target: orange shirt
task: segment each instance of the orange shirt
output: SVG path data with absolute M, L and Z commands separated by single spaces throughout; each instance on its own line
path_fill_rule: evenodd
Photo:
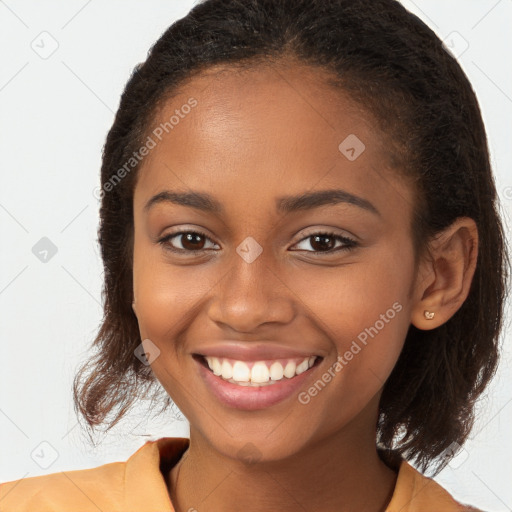
M 178 438 L 164 437 L 154 441 L 148 441 L 124 462 L 109 463 L 92 469 L 66 471 L 16 480 L 0 484 L 0 512 L 174 512 L 161 467 L 165 467 L 167 471 L 176 464 L 189 445 L 189 438 Z M 434 480 L 425 477 L 405 461 L 401 461 L 394 493 L 385 512 L 458 512 L 476 510 L 458 503 Z

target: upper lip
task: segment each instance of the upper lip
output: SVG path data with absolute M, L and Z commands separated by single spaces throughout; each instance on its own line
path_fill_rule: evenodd
M 193 353 L 204 356 L 222 357 L 236 360 L 247 361 L 253 361 L 273 359 L 288 359 L 315 356 L 323 357 L 316 351 L 312 349 L 306 349 L 292 348 L 272 342 L 258 343 L 260 342 L 232 342 L 230 343 L 221 343 L 208 345 L 193 351 Z

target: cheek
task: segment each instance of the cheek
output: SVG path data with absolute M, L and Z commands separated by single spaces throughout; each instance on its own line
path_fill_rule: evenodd
M 140 251 L 134 255 L 134 284 L 137 302 L 137 315 L 141 339 L 150 339 L 158 348 L 159 354 L 151 363 L 152 372 L 174 402 L 189 419 L 195 414 L 194 404 L 190 402 L 190 392 L 183 388 L 183 384 L 191 373 L 193 361 L 184 355 L 184 335 L 201 305 L 201 300 L 214 283 L 208 286 L 206 276 L 196 267 L 174 267 L 165 262 L 162 257 L 156 255 L 157 251 Z
M 165 340 L 173 339 L 173 335 L 186 326 L 201 303 L 201 298 L 205 296 L 208 289 L 206 276 L 202 276 L 200 271 L 191 267 L 174 270 L 168 265 L 150 265 L 147 260 L 137 274 L 137 310 L 140 327 L 148 330 L 148 337 L 154 336 L 156 339 Z
M 346 340 L 355 338 L 361 333 L 364 340 L 364 332 L 376 324 L 379 332 L 389 332 L 400 324 L 407 321 L 405 312 L 409 305 L 408 293 L 413 276 L 412 260 L 405 257 L 397 259 L 395 251 L 389 248 L 384 248 L 362 261 L 355 260 L 346 265 L 329 268 L 311 267 L 293 271 L 296 275 L 286 277 L 295 297 L 303 307 L 304 312 L 333 342 L 338 339 Z
M 135 245 L 133 271 L 134 292 L 137 303 L 137 315 L 141 339 L 149 338 L 159 347 L 162 354 L 172 356 L 167 362 L 175 365 L 175 353 L 179 353 L 181 346 L 181 334 L 186 331 L 203 306 L 202 300 L 207 300 L 208 293 L 218 280 L 218 274 L 208 264 L 200 265 L 182 265 L 170 264 L 165 258 L 165 251 L 158 246 L 154 247 L 143 241 Z
M 327 271 L 304 273 L 307 278 L 294 282 L 294 291 L 306 304 L 310 319 L 315 323 L 318 330 L 323 331 L 330 340 L 334 355 L 330 357 L 331 363 L 325 370 L 333 376 L 333 393 L 343 396 L 344 403 L 352 402 L 355 407 L 368 401 L 382 388 L 398 359 L 410 324 L 410 301 L 408 295 L 413 273 L 413 252 L 404 254 L 403 249 L 399 259 L 395 246 L 390 245 L 381 249 L 365 262 L 359 262 Z
M 395 301 L 391 306 L 367 322 L 366 326 L 359 330 L 348 340 L 344 339 L 339 345 L 343 376 L 349 384 L 349 388 L 355 395 L 364 400 L 372 397 L 379 389 L 383 387 L 398 359 L 402 349 L 409 325 L 404 307 L 400 301 Z

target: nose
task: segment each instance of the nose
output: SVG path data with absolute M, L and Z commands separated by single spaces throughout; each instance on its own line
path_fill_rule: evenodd
M 286 324 L 291 322 L 296 314 L 295 295 L 277 271 L 267 265 L 264 258 L 260 257 L 249 264 L 237 255 L 234 262 L 229 270 L 211 291 L 212 295 L 209 305 L 208 315 L 212 321 L 221 324 L 239 332 L 251 332 L 257 330 L 260 325 L 270 323 Z

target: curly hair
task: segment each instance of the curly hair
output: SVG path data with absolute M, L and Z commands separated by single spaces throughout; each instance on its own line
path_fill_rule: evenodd
M 80 366 L 73 383 L 74 410 L 85 419 L 89 430 L 106 423 L 111 429 L 135 402 L 154 389 L 153 400 L 165 409 L 172 403 L 148 367 L 134 356 L 134 350 L 141 342 L 137 320 L 132 310 L 133 196 L 139 165 L 112 186 L 112 179 L 143 143 L 159 108 L 189 79 L 216 64 L 249 68 L 271 61 L 291 59 L 329 72 L 333 84 L 375 117 L 398 172 L 415 184 L 415 201 L 411 229 L 416 259 L 428 253 L 430 238 L 463 215 L 475 220 L 479 232 L 478 260 L 469 295 L 457 312 L 444 324 L 432 330 L 420 330 L 411 324 L 400 356 L 382 391 L 377 424 L 377 444 L 426 469 L 433 465 L 438 472 L 450 459 L 448 447 L 465 442 L 474 423 L 476 402 L 495 373 L 499 356 L 499 337 L 503 321 L 509 266 L 503 227 L 498 213 L 497 194 L 490 164 L 486 134 L 477 98 L 463 70 L 432 30 L 395 0 L 204 0 L 168 28 L 149 51 L 145 62 L 136 66 L 125 87 L 116 116 L 104 145 L 101 172 L 101 203 L 98 236 L 104 268 L 104 315 L 94 343 L 97 353 Z

